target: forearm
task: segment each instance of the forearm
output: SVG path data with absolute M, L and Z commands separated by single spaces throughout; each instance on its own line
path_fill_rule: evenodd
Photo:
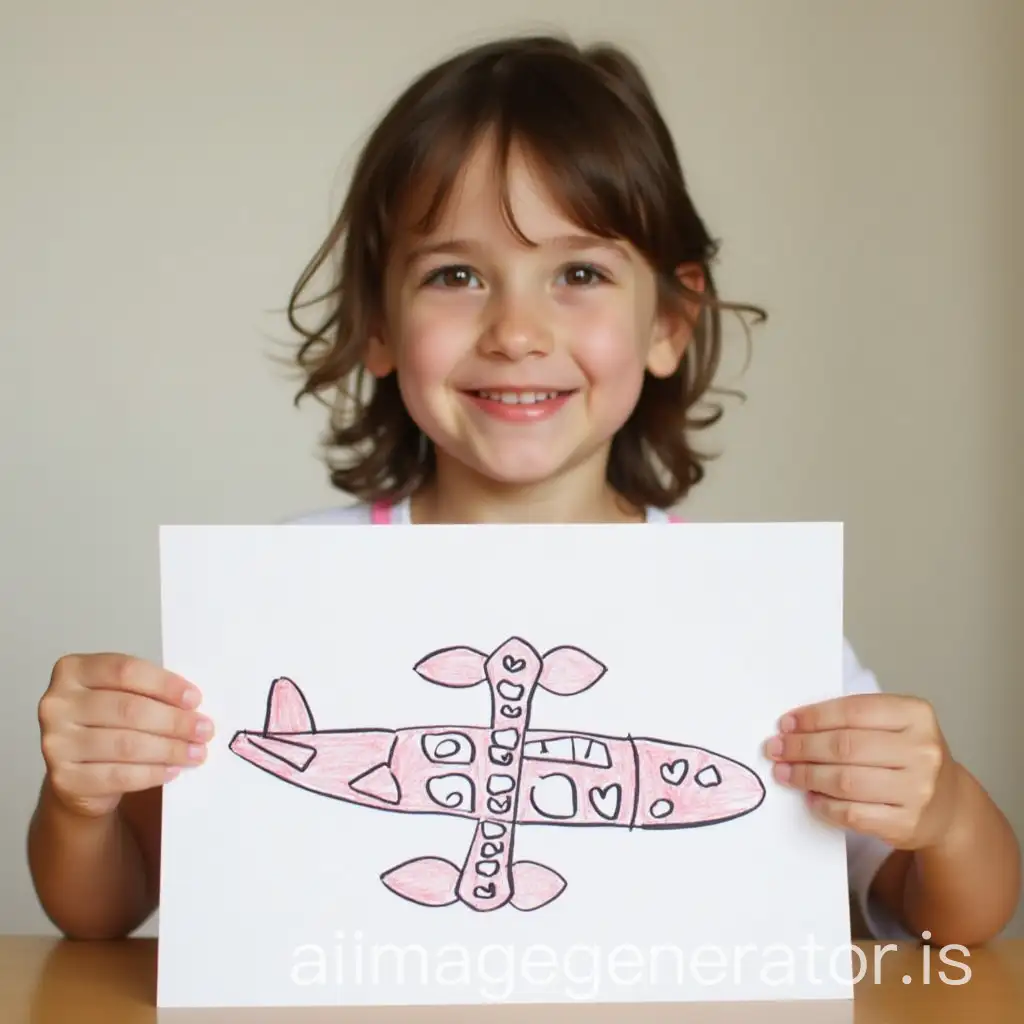
M 956 818 L 938 844 L 902 857 L 897 853 L 889 870 L 891 886 L 883 896 L 913 935 L 929 934 L 928 941 L 938 945 L 954 943 L 972 947 L 996 937 L 1008 923 L 1017 906 L 1021 889 L 1020 847 L 1011 826 L 975 778 L 957 764 Z
M 28 833 L 28 859 L 33 882 L 42 907 L 55 926 L 69 938 L 98 939 L 124 937 L 139 926 L 156 908 L 156 900 L 136 838 L 119 813 L 93 818 L 76 815 L 61 804 L 44 781 Z

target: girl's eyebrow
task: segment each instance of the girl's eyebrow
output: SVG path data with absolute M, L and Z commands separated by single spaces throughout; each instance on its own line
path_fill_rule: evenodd
M 625 260 L 629 259 L 628 251 L 622 244 L 612 238 L 586 234 L 567 234 L 542 239 L 537 245 L 542 248 L 560 249 L 569 252 L 574 252 L 597 249 L 607 250 Z M 409 249 L 405 262 L 407 266 L 427 257 L 444 253 L 467 256 L 480 249 L 480 244 L 467 239 L 454 238 L 435 242 L 426 242 Z
M 570 234 L 551 238 L 542 243 L 554 248 L 559 248 L 571 252 L 586 250 L 600 249 L 608 251 L 624 259 L 628 259 L 629 255 L 625 246 L 615 238 L 586 234 Z
M 431 243 L 424 243 L 412 247 L 406 252 L 405 261 L 406 266 L 410 266 L 418 261 L 427 257 L 443 253 L 448 254 L 468 255 L 474 250 L 474 246 L 470 241 L 461 239 L 452 239 Z

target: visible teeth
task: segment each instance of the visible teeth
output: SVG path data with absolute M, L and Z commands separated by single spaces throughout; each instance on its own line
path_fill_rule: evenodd
M 556 398 L 560 394 L 556 391 L 538 392 L 514 392 L 492 391 L 479 391 L 478 393 L 481 397 L 506 404 L 531 404 Z

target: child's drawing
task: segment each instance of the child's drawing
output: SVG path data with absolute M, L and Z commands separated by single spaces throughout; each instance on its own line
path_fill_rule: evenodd
M 443 726 L 388 729 L 318 730 L 303 694 L 289 678 L 276 679 L 271 686 L 262 731 L 238 731 L 229 748 L 243 759 L 293 785 L 353 804 L 391 812 L 452 815 L 476 820 L 475 831 L 462 865 L 438 856 L 421 857 L 393 867 L 381 874 L 381 881 L 396 894 L 422 906 L 438 907 L 458 903 L 482 912 L 509 905 L 528 912 L 556 900 L 567 881 L 551 867 L 513 857 L 517 826 L 611 826 L 632 829 L 678 829 L 725 822 L 755 810 L 765 797 L 764 783 L 751 768 L 709 750 L 651 738 L 543 731 L 530 727 L 532 699 L 537 687 L 564 696 L 583 692 L 603 677 L 607 668 L 582 649 L 561 645 L 541 656 L 530 644 L 513 636 L 488 655 L 468 647 L 451 647 L 428 654 L 414 668 L 427 681 L 446 687 L 490 686 L 492 710 L 490 726 Z

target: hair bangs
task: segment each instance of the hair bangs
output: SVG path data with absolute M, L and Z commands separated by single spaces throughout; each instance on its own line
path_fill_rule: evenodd
M 424 236 L 435 231 L 472 151 L 479 145 L 492 144 L 502 214 L 511 231 L 525 244 L 534 244 L 516 221 L 508 190 L 508 167 L 514 153 L 522 155 L 567 217 L 586 234 L 629 241 L 655 265 L 669 271 L 679 257 L 656 231 L 675 199 L 665 193 L 666 169 L 650 162 L 660 150 L 626 94 L 610 89 L 599 66 L 583 64 L 559 51 L 518 53 L 475 69 L 476 88 L 467 87 L 456 97 L 439 94 L 433 104 L 424 96 L 418 124 L 392 155 L 395 185 L 386 208 L 403 210 L 402 222 L 388 225 L 384 235 L 394 238 L 405 229 Z

